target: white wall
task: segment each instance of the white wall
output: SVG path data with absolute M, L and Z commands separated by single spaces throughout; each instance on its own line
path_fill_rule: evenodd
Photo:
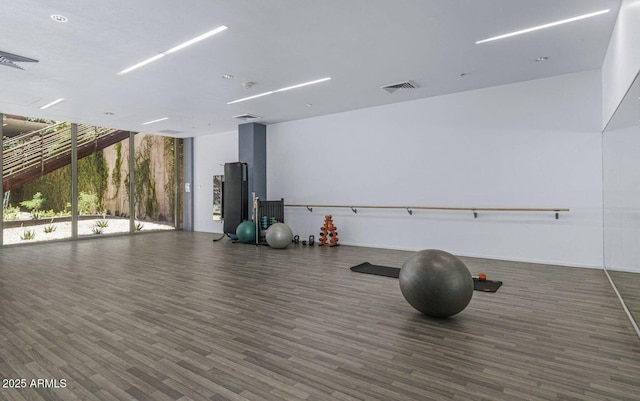
M 284 198 L 287 204 L 430 205 L 474 207 L 568 207 L 572 210 L 555 220 L 550 213 L 483 213 L 475 220 L 470 212 L 436 212 L 414 211 L 413 217 L 402 211 L 359 210 L 357 216 L 348 210 L 313 210 L 286 208 L 286 220 L 301 237 L 318 234 L 325 213 L 333 213 L 342 244 L 408 249 L 438 248 L 461 255 L 583 266 L 602 266 L 601 114 L 600 71 L 580 73 L 413 101 L 272 125 L 267 128 L 267 182 L 269 199 Z
M 603 128 L 609 120 L 631 84 L 634 78 L 640 69 L 640 0 L 623 0 L 618 17 L 602 67 L 603 118 Z
M 213 176 L 224 174 L 224 163 L 238 161 L 238 135 L 236 131 L 224 133 L 206 136 L 194 137 L 194 178 L 193 186 L 194 208 L 194 231 L 222 233 L 223 229 L 222 222 L 212 220 L 213 206 Z

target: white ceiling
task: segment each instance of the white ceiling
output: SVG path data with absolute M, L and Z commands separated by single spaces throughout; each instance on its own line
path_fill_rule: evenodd
M 168 130 L 181 131 L 173 136 L 188 137 L 235 130 L 242 121 L 231 116 L 247 113 L 263 116 L 259 121 L 267 124 L 350 110 L 600 68 L 606 51 L 621 0 L 181 0 L 22 0 L 4 2 L 0 11 L 0 50 L 40 60 L 36 63 L 20 63 L 24 70 L 0 66 L 0 112 L 152 133 Z M 118 71 L 221 25 L 229 26 L 228 30 L 125 75 L 117 75 Z M 474 43 L 485 38 L 608 8 L 612 10 L 607 14 L 540 31 L 480 45 Z M 228 101 L 324 77 L 332 77 L 330 81 L 231 105 Z M 379 86 L 413 79 L 421 88 L 388 93 Z M 43 111 L 40 106 L 61 97 L 66 101 Z M 70 21 L 57 24 L 49 16 L 62 13 Z M 170 119 L 144 127 L 140 123 L 164 117 Z M 249 90 L 241 85 L 246 81 L 256 82 Z M 223 80 L 223 74 L 232 74 L 235 79 Z M 550 58 L 544 62 L 533 61 L 542 56 Z

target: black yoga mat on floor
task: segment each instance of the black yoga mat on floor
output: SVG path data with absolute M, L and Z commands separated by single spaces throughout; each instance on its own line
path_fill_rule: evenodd
M 351 267 L 350 269 L 355 272 L 377 275 L 389 277 L 398 278 L 400 272 L 400 268 L 373 265 L 367 262 L 365 262 L 355 266 Z
M 377 275 L 389 277 L 399 278 L 400 268 L 373 265 L 367 262 L 365 262 L 350 268 L 350 269 L 355 272 Z M 474 277 L 474 290 L 488 292 L 496 292 L 502 284 L 502 281 L 495 281 L 487 280 L 483 282 Z
M 489 280 L 481 281 L 477 278 L 475 277 L 473 278 L 474 282 L 474 290 L 488 292 L 496 292 L 503 283 L 502 281 L 495 281 Z

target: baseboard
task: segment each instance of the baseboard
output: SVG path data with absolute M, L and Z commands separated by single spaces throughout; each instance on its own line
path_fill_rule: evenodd
M 640 269 L 639 271 L 637 268 L 632 268 L 620 266 L 609 266 L 605 265 L 606 269 L 613 271 L 625 272 L 634 273 L 640 273 Z
M 462 252 L 458 252 L 455 250 L 446 250 L 446 251 L 461 257 L 488 259 L 504 261 L 518 262 L 538 264 L 559 266 L 595 269 L 603 269 L 602 263 L 595 264 L 573 263 L 573 262 L 538 259 L 514 258 L 500 255 L 478 254 Z M 358 244 L 346 242 L 341 242 L 341 244 L 351 246 L 367 247 L 383 249 L 388 249 L 408 251 L 418 251 L 422 249 L 391 246 L 385 246 L 373 244 Z

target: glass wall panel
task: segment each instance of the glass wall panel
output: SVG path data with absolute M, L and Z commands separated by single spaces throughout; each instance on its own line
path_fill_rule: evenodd
M 182 177 L 182 141 L 169 137 L 140 134 L 134 135 L 134 154 L 130 161 L 130 132 L 85 125 L 77 125 L 78 187 L 78 199 L 72 199 L 72 124 L 4 115 L 3 128 L 3 185 L 5 195 L 3 201 L 3 244 L 27 243 L 72 237 L 72 201 L 77 202 L 78 216 L 77 235 L 83 237 L 146 231 L 174 229 L 182 225 L 181 194 L 180 188 Z M 133 208 L 130 204 L 131 194 L 135 200 Z M 132 216 L 135 220 L 134 228 L 130 227 Z M 134 174 L 130 175 L 130 168 L 134 168 Z
M 3 186 L 4 190 L 3 209 L 3 243 L 7 245 L 70 238 L 71 234 L 71 124 L 61 123 L 17 116 L 6 116 L 3 128 Z
M 176 224 L 176 187 L 175 182 L 176 176 L 181 170 L 176 168 L 175 151 L 175 139 L 171 137 L 143 134 L 136 134 L 135 141 L 134 172 L 135 226 L 137 232 L 174 229 Z
M 131 213 L 129 205 L 128 186 L 129 160 L 129 133 L 124 131 L 106 130 L 100 135 L 101 128 L 97 130 L 102 139 L 97 147 L 90 141 L 84 143 L 79 139 L 78 151 L 79 155 L 78 166 L 78 236 L 93 236 L 130 233 L 129 217 Z M 91 149 L 83 150 L 87 146 Z M 79 132 L 80 138 L 83 132 Z

